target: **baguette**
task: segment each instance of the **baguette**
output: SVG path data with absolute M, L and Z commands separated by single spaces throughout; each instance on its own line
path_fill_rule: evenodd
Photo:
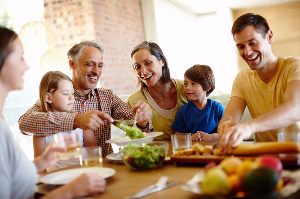
M 192 149 L 197 153 L 202 154 L 204 152 L 204 148 L 201 144 L 197 143 L 196 143 L 192 145 Z
M 232 154 L 233 155 L 251 155 L 270 154 L 289 153 L 300 153 L 299 145 L 295 142 L 258 142 L 260 143 L 248 144 L 240 144 L 235 148 L 233 149 Z M 227 154 L 221 151 L 219 147 L 213 151 L 214 155 L 227 155 Z

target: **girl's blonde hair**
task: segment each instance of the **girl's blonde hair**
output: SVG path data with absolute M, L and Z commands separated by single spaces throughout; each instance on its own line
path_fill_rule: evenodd
M 53 93 L 57 90 L 59 81 L 62 80 L 67 80 L 73 83 L 69 76 L 59 71 L 50 71 L 46 73 L 41 80 L 39 88 L 39 97 L 41 109 L 42 112 L 47 112 L 51 111 L 51 109 L 50 104 L 46 102 L 46 94 L 48 93 L 52 94 Z

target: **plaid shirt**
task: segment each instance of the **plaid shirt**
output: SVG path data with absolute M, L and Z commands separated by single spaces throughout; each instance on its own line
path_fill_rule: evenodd
M 48 136 L 53 135 L 59 132 L 63 132 L 68 131 L 74 129 L 74 121 L 77 113 L 83 113 L 92 110 L 99 110 L 108 114 L 115 119 L 133 119 L 131 112 L 131 108 L 109 89 L 99 88 L 94 88 L 88 95 L 88 99 L 86 99 L 79 91 L 75 89 L 74 98 L 75 96 L 75 101 L 73 109 L 75 113 L 41 112 L 39 100 L 23 115 L 19 118 L 19 127 L 22 133 L 26 135 L 31 135 Z M 97 145 L 102 147 L 103 157 L 113 152 L 112 148 L 110 144 L 104 143 L 111 138 L 111 123 L 104 119 L 104 125 L 101 125 L 99 129 L 94 132 L 95 138 L 97 142 Z M 146 129 L 141 129 L 144 131 L 150 132 L 153 128 L 151 121 L 150 122 Z

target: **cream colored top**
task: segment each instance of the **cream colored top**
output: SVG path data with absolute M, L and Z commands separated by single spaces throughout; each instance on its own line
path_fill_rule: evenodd
M 284 96 L 287 85 L 290 81 L 296 80 L 300 80 L 300 58 L 294 57 L 288 57 L 284 58 L 280 57 L 279 60 L 278 68 L 275 74 L 268 84 L 264 83 L 258 76 L 257 71 L 249 69 L 240 71 L 236 77 L 234 81 L 232 89 L 231 96 L 239 97 L 245 100 L 252 118 L 255 118 L 266 113 L 271 111 L 279 106 L 284 103 Z M 256 141 L 277 141 L 277 132 L 299 132 L 300 128 L 300 123 L 298 122 L 289 127 L 255 134 Z
M 150 105 L 152 112 L 152 117 L 153 131 L 156 132 L 163 132 L 164 134 L 158 137 L 157 136 L 157 140 L 170 140 L 172 134 L 174 134 L 174 130 L 171 127 L 171 126 L 175 120 L 175 118 L 176 114 L 183 104 L 187 103 L 188 101 L 184 93 L 184 85 L 183 80 L 173 79 L 172 80 L 177 91 L 177 104 L 174 109 L 170 110 L 165 110 L 160 108 L 155 102 L 152 98 L 153 97 L 149 98 L 149 101 L 145 98 L 140 88 L 130 95 L 127 99 L 126 103 L 131 107 L 135 105 L 140 100 L 142 100 L 146 102 Z M 153 102 L 155 103 L 152 107 Z M 148 102 L 151 101 L 151 103 Z

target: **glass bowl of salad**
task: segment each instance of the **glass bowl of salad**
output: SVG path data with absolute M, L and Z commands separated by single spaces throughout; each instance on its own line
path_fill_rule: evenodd
M 161 167 L 164 161 L 166 153 L 168 149 L 168 143 L 163 141 L 152 141 L 154 142 L 146 143 L 131 143 L 131 141 L 128 145 L 122 146 L 120 148 L 120 153 L 123 161 L 127 166 L 133 170 L 148 170 L 155 169 Z

